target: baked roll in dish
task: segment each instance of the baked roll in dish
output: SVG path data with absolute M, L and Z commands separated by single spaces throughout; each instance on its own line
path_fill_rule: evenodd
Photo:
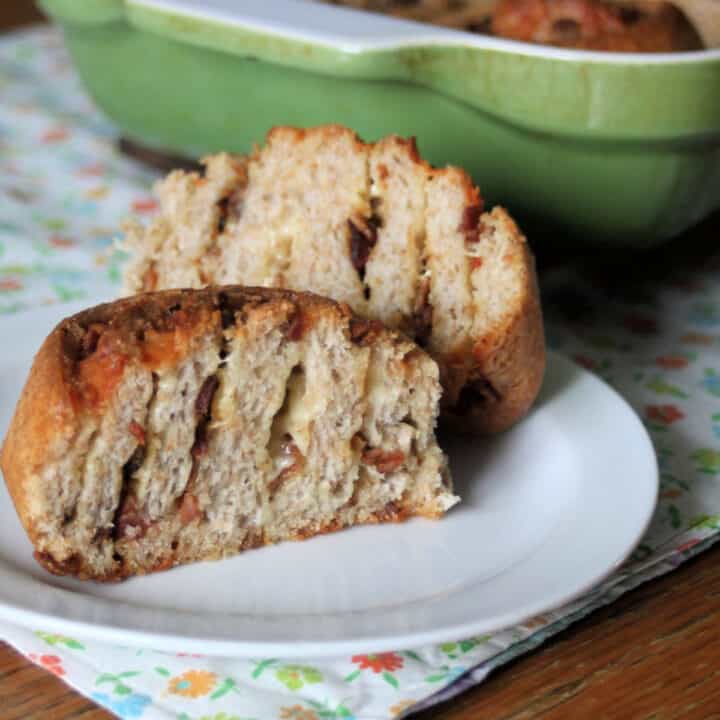
M 422 160 L 413 141 L 392 136 L 368 145 L 343 126 L 325 126 L 308 130 L 280 127 L 270 131 L 265 146 L 246 158 L 222 154 L 205 159 L 205 174 L 174 171 L 158 187 L 161 211 L 149 227 L 130 225 L 124 244 L 131 256 L 124 279 L 126 292 L 235 283 L 315 292 L 349 304 L 356 313 L 401 330 L 426 349 L 440 365 L 443 415 L 463 431 L 484 433 L 505 430 L 528 411 L 540 387 L 545 365 L 544 335 L 533 259 L 524 238 L 510 216 L 500 207 L 484 213 L 480 193 L 464 170 L 453 167 L 435 169 Z
M 684 15 L 674 3 L 651 0 L 628 1 L 584 0 L 410 0 L 322 0 L 330 4 L 346 6 L 466 31 L 533 43 L 585 50 L 624 52 L 676 52 L 701 49 L 703 44 L 698 32 L 701 28 Z
M 437 366 L 425 352 L 401 334 L 357 317 L 345 306 L 317 296 L 274 289 L 231 287 L 143 294 L 88 310 L 60 322 L 38 352 L 3 446 L 0 465 L 22 523 L 36 549 L 36 559 L 51 572 L 109 581 L 201 560 L 221 558 L 264 544 L 303 538 L 357 524 L 396 521 L 415 515 L 437 518 L 456 503 L 445 458 L 433 437 L 440 395 Z

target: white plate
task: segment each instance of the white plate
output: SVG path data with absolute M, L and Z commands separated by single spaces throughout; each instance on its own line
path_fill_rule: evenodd
M 501 437 L 485 440 L 451 440 L 448 446 L 456 487 L 464 501 L 440 521 L 414 520 L 404 524 L 356 528 L 302 542 L 254 550 L 226 561 L 193 565 L 119 584 L 103 585 L 53 577 L 37 566 L 3 483 L 0 492 L 0 620 L 128 645 L 222 656 L 318 656 L 416 647 L 428 643 L 450 641 L 507 627 L 571 600 L 615 570 L 644 534 L 656 502 L 658 475 L 655 456 L 642 424 L 625 402 L 602 382 L 558 355 L 550 355 L 546 383 L 536 408 L 524 422 Z M 4 433 L 35 350 L 59 317 L 80 308 L 66 305 L 3 318 L 0 327 L 5 344 L 0 353 L 0 431 Z

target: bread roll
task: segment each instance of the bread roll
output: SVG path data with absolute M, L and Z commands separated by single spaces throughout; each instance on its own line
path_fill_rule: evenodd
M 312 291 L 349 304 L 355 312 L 405 332 L 429 351 L 440 367 L 443 415 L 462 431 L 482 433 L 505 430 L 528 411 L 541 385 L 545 362 L 544 335 L 533 260 L 524 237 L 502 207 L 485 213 L 479 191 L 465 172 L 457 168 L 434 169 L 420 158 L 413 141 L 392 136 L 368 145 L 345 127 L 327 126 L 306 130 L 281 127 L 270 131 L 265 147 L 244 158 L 222 154 L 207 158 L 205 175 L 175 170 L 158 187 L 162 211 L 148 228 L 133 223 L 124 241 L 130 257 L 125 276 L 125 292 L 234 283 Z
M 440 394 L 437 364 L 421 349 L 399 333 L 354 316 L 347 306 L 309 294 L 236 287 L 147 293 L 90 309 L 63 321 L 48 337 L 35 359 L 2 450 L 0 465 L 20 518 L 35 547 L 37 560 L 53 573 L 110 581 L 190 562 L 224 557 L 264 544 L 309 537 L 351 525 L 400 520 L 415 515 L 437 518 L 456 502 L 445 459 L 433 436 Z

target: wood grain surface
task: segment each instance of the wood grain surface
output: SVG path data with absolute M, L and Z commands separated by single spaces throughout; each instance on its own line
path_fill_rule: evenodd
M 451 701 L 415 716 L 419 720 L 527 720 L 531 718 L 597 720 L 720 720 L 720 547 L 709 551 L 669 575 L 645 585 L 576 624 L 535 651 L 496 671 L 484 684 Z M 0 642 L 0 720 L 112 720 L 110 715 L 67 687 L 61 680 L 31 664 L 8 646 Z M 31 3 L 20 0 L 0 0 L 0 30 L 41 18 Z
M 28 0 L 0 0 L 0 30 L 6 30 L 30 23 L 42 20 L 43 16 L 33 3 Z

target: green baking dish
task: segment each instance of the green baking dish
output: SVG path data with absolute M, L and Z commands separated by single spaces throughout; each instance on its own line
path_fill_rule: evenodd
M 471 171 L 489 202 L 502 203 L 536 229 L 557 232 L 580 242 L 629 247 L 650 247 L 675 236 L 720 207 L 720 50 L 648 55 L 576 51 L 530 45 L 299 0 L 39 0 L 46 11 L 62 26 L 67 44 L 82 79 L 97 103 L 128 137 L 153 148 L 194 155 L 223 150 L 246 152 L 275 124 L 307 126 L 330 122 L 347 124 L 368 141 L 389 133 L 417 136 L 422 154 L 435 164 L 458 164 Z

